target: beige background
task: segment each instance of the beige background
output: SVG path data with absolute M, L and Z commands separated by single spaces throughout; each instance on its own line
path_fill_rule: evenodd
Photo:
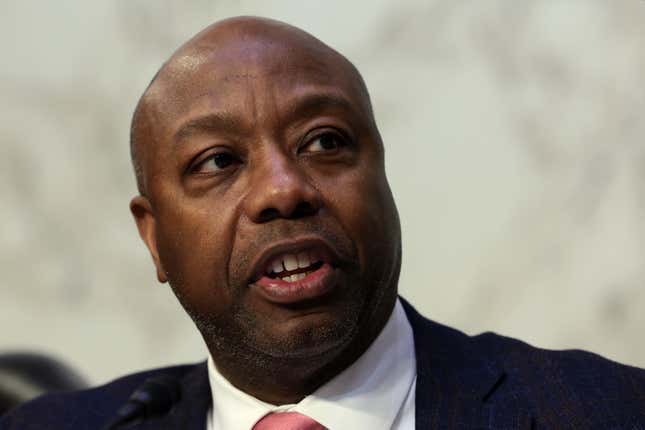
M 161 62 L 186 38 L 216 19 L 238 14 L 258 14 L 282 19 L 304 28 L 346 54 L 363 73 L 371 92 L 387 152 L 388 171 L 403 223 L 405 256 L 400 291 L 428 316 L 471 333 L 492 330 L 550 348 L 585 348 L 630 364 L 645 366 L 645 301 L 643 253 L 645 249 L 645 89 L 645 1 L 599 1 L 385 1 L 187 1 L 131 0 L 28 2 L 4 0 L 0 17 L 0 141 L 0 350 L 33 349 L 49 352 L 74 364 L 95 384 L 144 367 L 199 360 L 206 355 L 201 340 L 167 287 L 157 285 L 147 253 L 139 241 L 126 205 L 135 190 L 127 150 L 129 118 L 137 98 Z

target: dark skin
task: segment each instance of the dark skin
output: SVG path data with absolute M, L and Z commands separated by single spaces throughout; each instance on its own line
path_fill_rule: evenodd
M 185 44 L 166 62 L 141 99 L 133 118 L 133 153 L 141 193 L 129 204 L 141 236 L 153 257 L 159 281 L 168 283 L 199 329 L 220 372 L 236 387 L 273 405 L 297 402 L 346 368 L 360 356 L 383 328 L 395 304 L 400 263 L 400 229 L 396 208 L 385 176 L 383 146 L 374 121 L 368 93 L 358 72 L 344 57 L 303 31 L 276 21 L 254 18 L 236 18 L 213 24 Z M 322 290 L 303 290 L 305 294 L 281 303 L 259 286 L 265 260 L 286 250 L 292 252 L 307 248 L 323 253 L 330 269 Z

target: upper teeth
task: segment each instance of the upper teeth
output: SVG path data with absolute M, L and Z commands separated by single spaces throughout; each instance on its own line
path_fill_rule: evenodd
M 301 252 L 297 254 L 284 254 L 273 260 L 269 266 L 273 273 L 278 274 L 284 271 L 292 271 L 301 268 L 305 268 L 310 266 L 314 260 L 309 252 Z

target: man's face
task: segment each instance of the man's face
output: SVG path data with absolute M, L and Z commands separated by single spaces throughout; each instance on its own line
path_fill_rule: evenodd
M 395 206 L 385 177 L 382 147 L 365 90 L 354 70 L 338 55 L 317 47 L 310 49 L 261 38 L 241 38 L 212 46 L 203 40 L 197 49 L 178 54 L 149 90 L 146 145 L 142 159 L 149 207 L 143 211 L 144 198 L 135 198 L 131 204 L 143 236 L 154 255 L 161 280 L 167 278 L 183 306 L 195 321 L 217 362 L 217 354 L 245 359 L 313 357 L 340 351 L 383 325 L 393 305 L 400 262 L 400 232 Z

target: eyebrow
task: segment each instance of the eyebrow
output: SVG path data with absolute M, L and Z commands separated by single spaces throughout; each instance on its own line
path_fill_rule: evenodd
M 346 112 L 354 113 L 357 111 L 357 107 L 342 95 L 335 92 L 327 92 L 321 93 L 319 92 L 298 97 L 293 103 L 288 106 L 287 120 L 297 117 L 310 117 L 320 113 L 327 109 L 339 109 Z
M 240 119 L 233 115 L 222 112 L 214 112 L 188 121 L 180 126 L 174 136 L 174 140 L 178 142 L 189 137 L 194 134 L 205 133 L 219 131 L 235 130 L 239 128 L 241 123 Z
M 345 97 L 334 92 L 319 92 L 298 97 L 294 102 L 290 103 L 287 107 L 287 114 L 285 118 L 287 124 L 298 117 L 304 118 L 314 116 L 327 109 L 339 109 L 346 112 L 353 113 L 357 112 L 357 107 Z M 241 119 L 234 115 L 223 112 L 214 112 L 188 121 L 180 126 L 174 136 L 174 141 L 179 142 L 195 134 L 222 131 L 233 131 L 238 130 L 242 125 Z

